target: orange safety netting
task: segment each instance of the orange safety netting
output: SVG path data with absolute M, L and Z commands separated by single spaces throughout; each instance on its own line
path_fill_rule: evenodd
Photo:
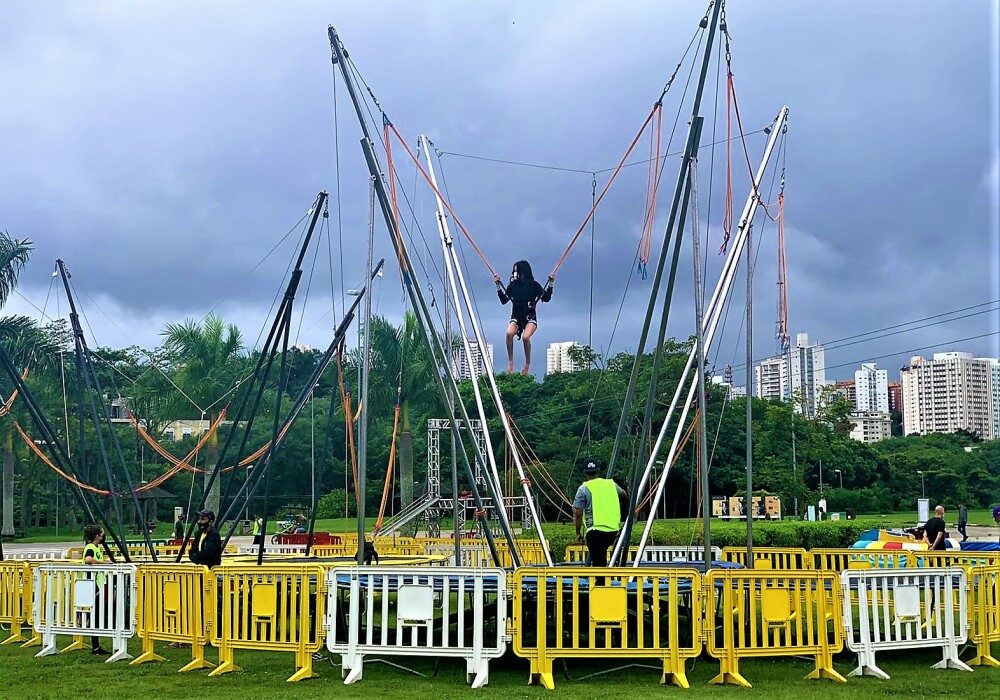
M 396 457 L 398 430 L 401 410 L 398 396 L 394 412 L 393 429 L 387 469 L 378 515 L 373 530 L 376 535 L 379 532 L 383 523 L 387 503 L 390 498 L 390 493 Z
M 341 356 L 339 351 L 336 356 L 336 362 L 339 388 L 345 416 L 345 438 L 347 445 L 348 458 L 345 462 L 349 461 L 353 472 L 354 482 L 355 502 L 358 503 L 359 492 L 358 489 L 358 470 L 353 431 L 353 421 L 351 409 L 350 397 L 346 390 L 344 380 Z
M 19 390 L 15 389 L 10 396 L 0 407 L 0 418 L 10 412 L 18 396 Z M 23 382 L 27 379 L 29 372 L 29 367 L 27 367 L 22 371 L 21 378 Z

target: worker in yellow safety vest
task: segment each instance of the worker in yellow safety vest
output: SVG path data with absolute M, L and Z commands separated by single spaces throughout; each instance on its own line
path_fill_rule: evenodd
M 262 532 L 263 524 L 263 518 L 258 515 L 254 520 L 252 528 L 253 544 L 256 545 L 260 544 L 263 536 Z
M 608 563 L 608 551 L 618 536 L 621 524 L 622 500 L 627 498 L 626 492 L 611 479 L 599 478 L 597 463 L 592 459 L 586 461 L 584 468 L 585 482 L 578 488 L 573 505 L 575 529 L 578 541 L 587 543 L 591 565 L 597 567 L 606 567 Z M 585 539 L 582 530 L 586 523 L 586 534 Z
M 102 548 L 104 537 L 104 532 L 102 528 L 93 524 L 84 527 L 84 545 L 81 562 L 89 566 L 103 563 L 104 555 Z M 106 579 L 106 573 L 98 572 L 93 578 L 95 582 L 95 600 L 92 615 L 99 616 L 100 612 L 98 606 L 104 590 Z M 101 647 L 99 637 L 91 636 L 92 655 L 106 656 L 110 653 Z M 87 579 L 91 578 L 88 574 Z

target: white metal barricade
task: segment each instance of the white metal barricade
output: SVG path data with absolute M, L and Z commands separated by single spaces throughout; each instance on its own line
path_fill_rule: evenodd
M 34 575 L 33 627 L 42 637 L 43 648 L 36 656 L 40 657 L 57 653 L 56 635 L 106 637 L 113 640 L 113 653 L 107 658 L 107 663 L 131 658 L 127 651 L 127 640 L 135 635 L 135 578 L 136 566 L 131 564 L 106 564 L 94 565 L 45 563 L 36 567 Z
M 968 627 L 967 592 L 967 571 L 959 566 L 938 569 L 846 570 L 841 574 L 844 605 L 843 610 L 845 635 L 848 648 L 858 654 L 858 667 L 849 674 L 853 676 L 870 675 L 886 680 L 890 676 L 875 664 L 875 654 L 879 651 L 916 648 L 942 648 L 943 659 L 932 667 L 973 670 L 958 658 L 960 645 L 966 643 Z
M 479 568 L 493 566 L 494 562 L 487 545 L 481 544 L 462 544 L 460 548 L 461 564 L 456 564 L 454 553 L 454 545 L 446 543 L 423 544 L 424 554 L 434 556 L 447 556 L 448 565 L 453 566 L 457 565 L 472 568 Z
M 691 546 L 647 545 L 644 550 L 641 558 L 643 562 L 664 563 L 680 561 L 704 561 L 704 547 L 695 545 Z M 722 556 L 721 548 L 713 546 L 711 550 L 713 560 L 721 560 Z M 630 551 L 630 564 L 633 558 Z
M 6 559 L 21 560 L 57 560 L 65 558 L 63 549 L 22 549 L 20 550 L 5 550 L 4 555 Z
M 475 689 L 487 684 L 489 660 L 503 655 L 506 649 L 505 628 L 507 613 L 506 572 L 498 568 L 445 567 L 418 570 L 405 567 L 345 567 L 332 567 L 327 573 L 327 649 L 342 656 L 342 672 L 346 685 L 361 679 L 366 656 L 428 656 L 466 659 L 468 679 Z
M 287 555 L 292 554 L 305 555 L 306 545 L 270 544 L 264 544 L 264 554 L 280 554 Z M 258 552 L 258 545 L 240 545 L 237 549 L 238 554 L 243 555 L 256 555 Z

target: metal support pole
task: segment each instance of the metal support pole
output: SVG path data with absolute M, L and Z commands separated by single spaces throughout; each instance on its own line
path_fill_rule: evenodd
M 745 379 L 747 391 L 746 402 L 746 469 L 747 561 L 749 566 L 753 568 L 753 503 L 752 499 L 753 487 L 753 448 L 752 425 L 753 369 L 753 337 L 752 312 L 753 244 L 753 228 L 751 223 L 747 238 L 746 249 L 746 356 Z
M 358 430 L 358 468 L 357 501 L 358 521 L 357 525 L 358 541 L 357 561 L 359 565 L 364 564 L 365 534 L 367 453 L 367 442 L 370 365 L 371 294 L 366 294 L 364 300 L 364 309 L 363 313 L 364 327 L 362 340 L 363 344 L 361 355 L 361 378 L 360 391 L 361 413 Z M 373 176 L 369 181 L 369 212 L 367 229 L 366 280 L 371 280 L 372 276 L 374 235 L 375 199 L 375 182 Z

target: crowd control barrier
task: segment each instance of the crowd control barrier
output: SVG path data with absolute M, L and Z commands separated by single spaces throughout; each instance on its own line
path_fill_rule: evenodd
M 215 582 L 214 591 L 219 598 L 213 609 L 220 612 L 217 624 L 213 625 L 212 643 L 219 648 L 219 664 L 209 675 L 214 676 L 238 670 L 234 662 L 235 649 L 287 652 L 295 654 L 296 672 L 286 680 L 292 682 L 313 677 L 312 654 L 320 650 L 323 643 L 322 621 L 324 617 L 326 594 L 323 567 L 313 564 L 234 564 L 218 566 L 211 572 Z
M 10 628 L 10 635 L 0 643 L 0 646 L 18 643 L 23 641 L 22 627 L 30 618 L 30 595 L 31 583 L 29 566 L 26 562 L 17 560 L 2 560 L 0 564 L 0 623 L 8 624 Z
M 852 676 L 870 675 L 886 680 L 890 677 L 875 664 L 875 655 L 877 651 L 933 647 L 941 647 L 944 659 L 933 668 L 954 668 L 971 671 L 958 657 L 959 645 L 966 641 L 968 620 L 966 595 L 967 579 L 966 570 L 956 567 L 918 570 L 847 570 L 840 575 L 844 597 L 843 612 L 846 642 L 849 649 L 858 654 L 858 667 L 848 674 Z
M 1000 642 L 1000 563 L 989 566 L 974 567 L 970 570 L 969 601 L 969 641 L 976 645 L 976 656 L 967 663 L 971 666 L 979 666 L 1000 667 L 1000 662 L 991 654 L 991 643 Z
M 264 555 L 271 555 L 280 554 L 283 555 L 305 555 L 306 545 L 288 544 L 264 544 Z M 242 555 L 252 555 L 254 556 L 258 554 L 258 545 L 240 545 L 235 553 Z M 314 554 L 315 547 L 309 553 Z
M 338 567 L 327 570 L 328 611 L 327 624 L 327 649 L 342 656 L 342 674 L 346 685 L 362 679 L 365 656 L 428 656 L 465 659 L 468 679 L 475 689 L 487 684 L 490 659 L 502 656 L 506 650 L 504 625 L 507 615 L 506 573 L 498 568 L 443 567 L 420 571 L 404 567 L 358 566 Z
M 22 560 L 39 560 L 43 561 L 52 560 L 59 560 L 64 558 L 64 554 L 63 550 L 55 549 L 19 549 L 12 551 L 8 550 L 4 552 L 5 559 Z
M 736 563 L 746 568 L 799 571 L 812 569 L 812 561 L 808 551 L 801 548 L 753 547 L 753 561 L 751 566 L 747 559 L 747 551 L 745 547 L 725 547 L 722 551 L 722 559 L 727 562 Z
M 636 658 L 659 659 L 664 671 L 661 680 L 686 688 L 685 659 L 697 657 L 701 650 L 701 575 L 695 570 L 682 568 L 618 567 L 595 569 L 588 567 L 562 566 L 550 568 L 520 568 L 514 571 L 511 634 L 515 654 L 530 661 L 530 682 L 539 681 L 545 688 L 554 689 L 553 661 L 558 658 L 604 659 L 611 658 L 629 659 Z
M 463 542 L 460 549 L 461 562 L 456 562 L 454 543 L 433 542 L 423 544 L 423 554 L 430 556 L 446 556 L 449 566 L 459 565 L 465 567 L 478 568 L 494 566 L 495 563 L 487 545 L 478 543 L 467 544 Z
M 970 567 L 995 565 L 1000 564 L 1000 552 L 990 552 L 951 550 L 938 550 L 934 551 L 922 551 L 910 552 L 913 563 L 908 566 L 925 567 Z
M 912 552 L 904 550 L 888 550 L 840 548 L 818 548 L 810 550 L 810 556 L 813 569 L 838 573 L 850 569 L 898 569 L 913 564 Z
M 714 569 L 703 579 L 709 602 L 705 620 L 709 655 L 720 660 L 720 673 L 709 682 L 752 686 L 739 672 L 738 663 L 741 658 L 781 656 L 814 656 L 816 669 L 805 677 L 810 679 L 827 678 L 841 682 L 846 681 L 833 667 L 832 656 L 843 648 L 843 627 L 840 611 L 836 604 L 840 594 L 840 580 L 833 572 Z
M 215 666 L 205 659 L 205 650 L 208 640 L 208 630 L 215 613 L 212 579 L 206 567 L 192 564 L 142 564 L 137 570 L 137 621 L 138 635 L 142 641 L 142 654 L 131 662 L 131 666 L 166 659 L 155 653 L 155 641 L 190 645 L 193 659 L 178 672 L 183 672 Z
M 127 642 L 135 633 L 135 584 L 136 566 L 129 564 L 105 564 L 93 565 L 42 563 L 34 570 L 33 627 L 41 635 L 43 648 L 35 656 L 40 657 L 57 653 L 56 635 L 71 635 L 77 638 L 64 652 L 83 647 L 81 637 L 107 637 L 113 641 L 113 651 L 106 663 L 130 658 L 127 649 Z

